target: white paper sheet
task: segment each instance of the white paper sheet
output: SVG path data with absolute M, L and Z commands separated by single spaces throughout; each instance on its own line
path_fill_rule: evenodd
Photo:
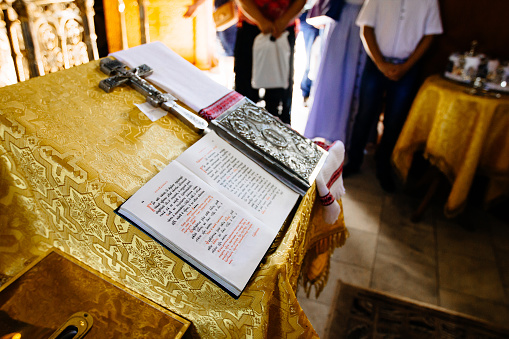
M 135 104 L 151 121 L 155 121 L 161 118 L 167 114 L 168 112 L 158 107 L 155 107 L 151 105 L 147 102 L 146 102 L 142 104 Z

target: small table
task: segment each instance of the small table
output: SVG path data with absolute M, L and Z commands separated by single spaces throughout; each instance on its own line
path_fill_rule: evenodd
M 484 200 L 486 206 L 496 200 L 509 194 L 509 95 L 502 94 L 497 97 L 489 94 L 481 95 L 472 95 L 469 88 L 438 75 L 433 75 L 425 80 L 415 99 L 392 155 L 393 164 L 405 182 L 416 151 L 423 151 L 425 157 L 447 177 L 452 186 L 444 211 L 446 217 L 453 217 L 461 213 L 466 204 L 469 191 L 475 175 L 482 174 L 488 178 L 488 184 Z

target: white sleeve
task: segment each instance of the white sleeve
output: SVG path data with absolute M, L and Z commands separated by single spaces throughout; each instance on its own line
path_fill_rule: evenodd
M 443 33 L 443 31 L 438 2 L 438 0 L 430 0 L 430 6 L 428 15 L 426 19 L 425 27 L 424 32 L 425 35 L 432 35 L 439 34 Z
M 375 27 L 378 1 L 376 0 L 366 0 L 363 5 L 356 20 L 356 25 L 360 27 L 364 26 Z

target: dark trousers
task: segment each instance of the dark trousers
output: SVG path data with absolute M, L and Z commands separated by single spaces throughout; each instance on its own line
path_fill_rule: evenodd
M 236 37 L 237 28 L 235 24 L 222 31 L 216 31 L 216 35 L 220 42 L 222 47 L 223 47 L 225 56 L 229 56 L 230 57 L 234 55 L 234 49 Z M 227 3 L 231 0 L 214 0 L 214 8 L 216 9 L 222 5 Z
M 418 88 L 418 65 L 416 65 L 398 81 L 391 81 L 383 75 L 371 59 L 367 58 L 361 81 L 359 110 L 354 122 L 352 133 L 350 148 L 348 152 L 348 162 L 352 168 L 360 168 L 364 155 L 364 150 L 370 135 L 371 128 L 378 119 L 381 112 L 384 111 L 383 134 L 376 151 L 375 157 L 378 174 L 383 175 L 390 173 L 391 155 L 403 126 Z
M 242 27 L 238 27 L 234 55 L 235 90 L 239 93 L 245 96 L 256 103 L 260 100 L 258 89 L 253 88 L 251 84 L 252 75 L 253 53 L 253 44 L 256 37 L 260 32 L 257 26 L 251 25 L 243 21 Z M 290 60 L 289 85 L 287 89 L 281 88 L 265 89 L 264 101 L 266 110 L 274 115 L 279 117 L 284 123 L 290 123 L 290 114 L 293 90 L 293 72 L 295 37 L 295 26 L 291 26 L 286 29 L 289 32 L 288 39 L 291 51 L 290 56 Z M 279 106 L 282 107 L 280 112 Z
M 300 87 L 304 98 L 309 97 L 311 89 L 312 84 L 312 80 L 309 78 L 309 74 L 311 62 L 311 57 L 312 47 L 314 42 L 319 35 L 320 30 L 306 22 L 307 12 L 302 13 L 300 17 L 300 30 L 303 34 L 304 41 L 305 45 L 306 59 L 306 64 L 303 76 Z

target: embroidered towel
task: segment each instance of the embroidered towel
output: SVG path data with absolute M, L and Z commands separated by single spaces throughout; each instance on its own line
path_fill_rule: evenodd
M 345 189 L 343 183 L 342 173 L 343 169 L 345 150 L 344 144 L 340 141 L 337 141 L 330 145 L 326 145 L 322 143 L 315 142 L 320 146 L 328 151 L 329 153 L 325 163 L 316 179 L 316 185 L 318 194 L 320 201 L 324 206 L 323 213 L 323 218 L 327 224 L 332 224 L 337 220 L 341 211 L 340 204 L 336 201 L 339 199 L 345 194 Z

